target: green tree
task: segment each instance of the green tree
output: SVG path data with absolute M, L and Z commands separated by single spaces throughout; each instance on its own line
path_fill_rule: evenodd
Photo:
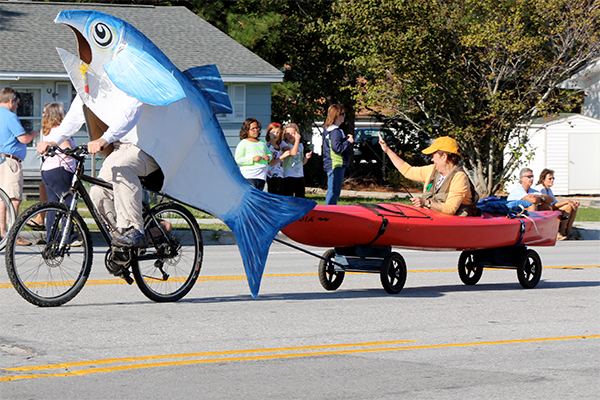
M 431 137 L 448 135 L 458 139 L 467 169 L 472 171 L 478 192 L 484 196 L 495 193 L 518 166 L 518 159 L 527 148 L 527 129 L 533 118 L 559 112 L 572 111 L 581 104 L 582 93 L 560 90 L 556 87 L 580 68 L 600 57 L 600 3 L 596 0 L 437 0 L 424 2 L 420 0 L 338 0 L 334 7 L 334 15 L 325 27 L 330 48 L 348 54 L 350 65 L 359 69 L 365 77 L 353 90 L 358 103 L 409 125 L 413 133 L 425 133 Z
M 324 42 L 324 33 L 320 28 L 330 22 L 334 0 L 294 1 L 239 0 L 235 1 L 194 1 L 195 10 L 197 14 L 251 50 L 271 64 L 284 71 L 284 83 L 272 85 L 272 120 L 277 121 L 295 121 L 304 133 L 309 133 L 315 120 L 322 120 L 329 105 L 342 102 L 348 110 L 353 110 L 355 102 L 352 91 L 348 88 L 355 86 L 357 75 L 353 66 L 347 63 L 348 55 L 330 47 Z M 351 132 L 353 128 L 353 115 L 351 111 L 350 123 L 347 129 Z

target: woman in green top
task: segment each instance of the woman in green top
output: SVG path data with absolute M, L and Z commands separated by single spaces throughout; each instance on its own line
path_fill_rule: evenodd
M 236 148 L 235 157 L 236 162 L 240 168 L 242 174 L 252 186 L 262 191 L 265 185 L 268 168 L 271 157 L 266 143 L 259 139 L 262 127 L 259 121 L 252 117 L 246 119 L 242 125 L 239 136 L 241 141 Z

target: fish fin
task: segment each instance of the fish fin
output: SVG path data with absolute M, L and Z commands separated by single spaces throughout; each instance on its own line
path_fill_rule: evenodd
M 214 114 L 222 113 L 231 114 L 233 111 L 231 103 L 225 86 L 221 78 L 220 74 L 216 65 L 204 65 L 206 66 L 195 67 L 184 71 L 184 75 L 191 79 L 195 86 L 203 93 L 207 96 L 212 108 Z
M 231 218 L 224 217 L 224 221 L 232 230 L 235 234 L 244 265 L 249 286 L 253 297 L 257 297 L 266 261 L 271 243 L 278 232 L 289 224 L 301 218 L 317 205 L 315 201 L 299 198 L 275 195 L 264 192 L 251 187 L 246 193 L 242 202 L 241 206 Z
M 185 91 L 175 77 L 152 56 L 148 53 L 131 44 L 127 44 L 120 50 L 115 58 L 103 67 L 110 79 L 119 89 L 140 101 L 151 105 L 160 106 L 168 105 L 185 97 Z

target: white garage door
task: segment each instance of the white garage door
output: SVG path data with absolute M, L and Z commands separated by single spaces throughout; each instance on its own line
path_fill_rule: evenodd
M 600 194 L 600 133 L 571 133 L 569 136 L 569 194 Z

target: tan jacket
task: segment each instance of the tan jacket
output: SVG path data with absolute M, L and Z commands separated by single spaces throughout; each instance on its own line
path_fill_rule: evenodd
M 408 179 L 425 183 L 423 193 L 426 194 L 425 198 L 437 202 L 443 203 L 442 212 L 448 214 L 458 214 L 460 209 L 473 204 L 473 197 L 468 177 L 461 167 L 455 166 L 446 177 L 442 185 L 435 191 L 435 185 L 440 175 L 435 169 L 433 164 L 422 167 L 412 167 L 406 162 L 399 171 Z

